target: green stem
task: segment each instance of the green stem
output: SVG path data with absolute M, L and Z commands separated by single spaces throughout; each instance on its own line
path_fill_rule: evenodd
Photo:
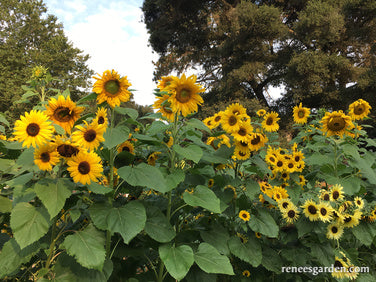
M 56 231 L 57 217 L 55 217 L 55 219 L 53 223 L 51 237 L 51 242 L 49 250 L 49 254 L 46 263 L 45 268 L 48 269 L 52 261 L 53 260 L 51 260 L 53 256 L 54 250 L 55 245 L 58 238 L 58 236 L 56 236 Z

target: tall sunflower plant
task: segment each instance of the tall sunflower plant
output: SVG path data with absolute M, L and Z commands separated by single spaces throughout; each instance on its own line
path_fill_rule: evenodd
M 92 92 L 75 103 L 68 95 L 56 95 L 37 108 L 21 116 L 14 125 L 12 137 L 2 138 L 0 165 L 2 186 L 0 200 L 0 278 L 6 280 L 39 280 L 101 281 L 263 281 L 265 277 L 288 280 L 297 279 L 304 280 L 317 278 L 311 273 L 285 273 L 282 266 L 343 266 L 344 270 L 319 274 L 323 280 L 369 278 L 376 274 L 349 270 L 353 266 L 374 266 L 376 203 L 373 188 L 376 183 L 375 153 L 370 150 L 375 144 L 359 124 L 371 114 L 369 103 L 362 100 L 355 101 L 346 112 L 320 110 L 315 113 L 301 104 L 293 109 L 294 137 L 288 146 L 280 146 L 278 113 L 261 109 L 253 114 L 237 102 L 202 121 L 193 117 L 203 103 L 204 87 L 197 83 L 196 76 L 162 76 L 155 91 L 154 114 L 140 118 L 137 111 L 121 106 L 131 98 L 130 82 L 115 71 L 108 70 L 96 76 Z M 139 121 L 146 118 L 154 120 L 146 126 Z M 95 109 L 84 104 L 96 102 Z

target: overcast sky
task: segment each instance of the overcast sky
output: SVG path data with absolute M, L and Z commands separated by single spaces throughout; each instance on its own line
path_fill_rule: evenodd
M 142 13 L 141 8 L 143 0 L 109 0 L 105 1 L 95 0 L 43 0 L 48 9 L 48 13 L 57 16 L 58 20 L 64 25 L 65 34 L 75 47 L 80 49 L 91 57 L 88 62 L 89 67 L 97 73 L 101 74 L 108 69 L 113 69 L 119 72 L 120 76 L 127 76 L 128 80 L 132 84 L 131 88 L 137 90 L 134 94 L 134 99 L 136 103 L 144 105 L 151 105 L 154 101 L 154 96 L 152 92 L 156 85 L 152 80 L 153 76 L 153 68 L 152 60 L 156 61 L 158 57 L 148 45 L 148 36 L 146 28 L 142 21 Z

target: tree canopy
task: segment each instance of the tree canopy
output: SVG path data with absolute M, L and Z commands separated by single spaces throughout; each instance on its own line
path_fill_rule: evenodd
M 267 93 L 268 86 L 284 87 L 285 91 L 283 97 L 274 104 L 283 113 L 299 102 L 313 108 L 324 107 L 334 109 L 344 109 L 355 99 L 362 98 L 370 102 L 371 106 L 376 109 L 375 91 L 376 85 L 376 2 L 371 0 L 317 0 L 305 1 L 285 0 L 257 1 L 215 0 L 199 1 L 179 0 L 175 1 L 161 0 L 145 0 L 143 4 L 144 21 L 150 34 L 150 45 L 161 56 L 156 63 L 155 80 L 173 71 L 182 72 L 191 66 L 200 70 L 199 80 L 205 83 L 208 90 L 205 99 L 204 113 L 211 114 L 226 103 L 238 100 L 247 101 L 254 106 L 256 100 L 266 107 L 273 104 Z
M 52 76 L 59 79 L 57 84 L 51 86 L 62 89 L 69 88 L 72 98 L 76 99 L 82 95 L 85 88 L 89 86 L 88 78 L 94 73 L 88 67 L 86 63 L 89 57 L 88 55 L 84 55 L 80 49 L 74 47 L 64 34 L 63 27 L 57 20 L 55 16 L 47 14 L 47 9 L 43 1 L 31 0 L 0 0 L 0 96 L 1 100 L 0 107 L 0 112 L 5 112 L 10 120 L 13 120 L 26 110 L 24 105 L 12 104 L 19 99 L 24 92 L 21 87 L 31 76 L 33 67 L 40 65 L 46 67 Z

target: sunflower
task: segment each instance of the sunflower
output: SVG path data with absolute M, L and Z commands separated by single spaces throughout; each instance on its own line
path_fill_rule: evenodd
M 243 234 L 238 232 L 237 231 L 236 236 L 239 237 L 242 243 L 245 244 L 249 241 L 248 240 L 247 236 L 246 236 Z
M 156 162 L 157 158 L 158 160 L 158 155 L 162 153 L 160 152 L 155 152 L 151 153 L 148 157 L 147 161 L 149 165 L 155 166 Z
M 307 182 L 307 181 L 304 176 L 305 175 L 299 175 L 299 183 L 298 183 L 303 189 L 303 186 L 305 186 Z
M 239 127 L 236 131 L 232 132 L 232 136 L 233 135 L 235 140 L 240 141 L 246 142 L 248 141 L 253 130 L 253 129 L 252 125 L 248 122 L 240 122 Z
M 371 108 L 372 108 L 367 101 L 363 100 L 364 99 L 360 99 L 356 101 L 349 105 L 349 114 L 352 120 L 361 120 L 368 116 L 369 113 Z
M 209 137 L 207 140 L 206 144 L 211 146 L 216 150 L 220 148 L 223 144 L 231 148 L 230 139 L 227 135 L 223 134 L 222 135 L 215 137 Z
M 345 273 L 345 277 L 351 279 L 349 280 L 354 280 L 358 277 L 359 273 L 357 270 L 357 268 L 353 265 L 349 265 L 347 269 L 347 272 Z
M 331 221 L 332 217 L 332 213 L 333 209 L 327 202 L 320 202 L 317 206 L 318 211 L 319 215 L 319 219 L 324 222 L 328 222 Z
M 229 105 L 226 109 L 225 111 L 230 112 L 233 114 L 238 115 L 246 115 L 246 108 L 245 108 L 241 105 L 238 103 L 234 103 L 230 105 Z
M 269 153 L 265 156 L 265 161 L 270 165 L 274 166 L 277 161 L 277 158 L 275 154 Z
M 65 158 L 63 159 L 67 159 L 73 156 L 78 155 L 76 154 L 80 151 L 80 147 L 76 144 L 71 142 L 72 141 L 68 138 L 63 136 L 56 136 L 55 139 L 56 149 L 59 154 L 59 156 Z
M 249 135 L 251 136 L 250 137 L 248 141 L 249 143 L 249 147 L 251 151 L 257 151 L 264 146 L 268 141 L 268 140 L 267 136 L 261 133 L 253 133 Z
M 214 183 L 214 179 L 209 179 L 208 182 L 208 186 L 209 188 L 213 187 Z
M 57 151 L 56 150 L 56 146 L 50 143 L 43 145 L 36 149 L 34 153 L 34 163 L 38 166 L 40 170 L 44 170 L 51 171 L 53 166 L 57 164 L 59 161 L 59 156 Z
M 260 117 L 264 116 L 266 114 L 266 110 L 262 109 L 259 110 L 255 113 Z
M 335 257 L 335 261 L 333 265 L 334 266 L 333 271 L 331 274 L 334 278 L 342 279 L 344 278 L 346 273 L 347 273 L 346 269 L 348 266 L 343 260 L 336 256 Z
M 238 160 L 246 160 L 250 158 L 251 152 L 250 150 L 244 151 L 238 147 L 236 146 L 234 151 L 234 155 L 233 156 Z
M 343 226 L 337 223 L 331 223 L 327 228 L 327 232 L 326 237 L 329 239 L 337 240 L 340 239 L 344 231 L 344 230 Z
M 237 192 L 235 187 L 231 185 L 228 185 L 224 187 L 224 190 L 228 189 L 232 190 L 233 194 L 233 198 L 236 199 L 237 197 Z
M 272 197 L 276 202 L 277 200 L 277 202 L 283 198 L 283 197 L 280 191 L 274 190 L 273 189 L 273 193 Z
M 92 180 L 94 182 L 98 182 L 98 178 L 102 177 L 103 168 L 101 163 L 101 159 L 96 153 L 92 152 L 87 152 L 81 151 L 76 155 L 67 161 L 68 166 L 67 170 L 69 171 L 70 175 L 73 179 L 73 181 L 77 183 L 79 182 L 83 184 L 90 184 Z
M 154 109 L 158 109 L 158 111 L 157 112 L 162 114 L 162 116 L 166 118 L 168 121 L 173 122 L 174 120 L 174 113 L 171 108 L 171 104 L 168 100 L 170 97 L 171 96 L 166 94 L 161 97 L 157 97 L 157 100 L 154 102 L 153 107 Z
M 250 277 L 250 271 L 248 270 L 244 270 L 242 273 L 242 275 L 246 277 Z
M 289 197 L 289 196 L 286 189 L 285 189 L 280 186 L 274 186 L 272 190 L 273 190 L 273 194 L 277 192 L 281 194 L 283 200 L 284 199 L 285 199 Z
M 264 181 L 261 181 L 258 183 L 261 191 L 262 192 L 266 194 L 267 194 L 267 191 L 271 189 L 272 189 L 272 187 L 269 183 Z
M 312 200 L 306 200 L 303 206 L 300 206 L 304 209 L 303 211 L 306 217 L 308 217 L 310 221 L 315 221 L 319 220 L 319 216 L 320 218 L 318 207 L 316 203 Z
M 363 199 L 359 197 L 355 197 L 354 199 L 354 203 L 356 207 L 360 210 L 363 209 L 364 205 L 364 201 Z
M 285 158 L 282 157 L 284 156 L 279 156 L 281 155 L 277 156 L 277 159 L 275 163 L 274 170 L 276 172 L 282 172 L 286 170 L 286 163 Z
M 126 151 L 132 154 L 134 154 L 134 150 L 135 150 L 134 146 L 130 141 L 127 141 L 123 142 L 123 143 L 119 145 L 118 149 L 118 153 L 120 153 L 124 151 Z
M 238 131 L 240 126 L 242 122 L 242 117 L 243 119 L 244 115 L 234 114 L 233 112 L 229 111 L 225 111 L 223 114 L 221 123 L 222 127 L 226 132 L 230 133 Z
M 353 215 L 349 215 L 349 214 L 344 215 L 344 221 L 343 226 L 348 228 L 352 228 L 358 225 L 359 225 L 361 217 L 362 217 L 362 212 L 358 210 L 356 210 Z
M 278 206 L 281 212 L 284 212 L 289 209 L 293 207 L 294 207 L 294 205 L 291 201 L 290 199 L 286 198 L 284 199 L 282 199 L 276 203 L 278 203 Z
M 341 200 L 344 198 L 343 187 L 341 185 L 337 184 L 332 186 L 329 192 L 330 192 L 330 201 L 334 201 L 333 202 Z
M 250 220 L 250 213 L 248 211 L 242 210 L 239 212 L 239 218 L 240 218 L 244 221 L 246 222 Z
M 325 115 L 320 122 L 322 123 L 322 128 L 323 132 L 327 134 L 327 136 L 330 136 L 337 135 L 342 137 L 346 130 L 351 128 L 355 125 L 352 124 L 351 117 L 346 115 L 341 111 L 335 111 L 331 113 L 327 112 L 326 111 Z
M 287 158 L 285 157 L 286 161 L 285 164 L 285 168 L 287 172 L 292 173 L 296 171 L 296 164 L 293 158 Z
M 262 236 L 263 235 L 259 232 L 255 232 L 255 234 L 256 238 L 260 239 Z
M 282 180 L 286 182 L 287 181 L 290 179 L 290 173 L 285 171 L 283 172 L 282 172 L 280 177 L 281 177 Z
M 128 81 L 126 76 L 121 78 L 117 72 L 113 70 L 111 71 L 107 70 L 102 73 L 102 77 L 99 73 L 98 76 L 100 77 L 92 77 L 96 80 L 93 87 L 93 92 L 98 93 L 97 99 L 97 103 L 100 104 L 106 101 L 110 107 L 113 108 L 120 105 L 121 102 L 125 102 L 129 101 L 131 94 L 127 89 L 132 85 Z
M 93 123 L 97 123 L 96 124 L 105 126 L 105 129 L 108 125 L 107 110 L 108 109 L 101 107 L 97 109 L 96 116 L 93 120 Z
M 278 123 L 277 122 L 281 119 L 278 117 L 278 113 L 277 113 L 273 111 L 269 113 L 266 113 L 263 118 L 265 119 L 262 122 L 262 127 L 268 132 L 273 132 L 278 131 L 279 127 Z
M 44 113 L 40 111 L 33 110 L 29 113 L 25 112 L 25 116 L 20 116 L 20 119 L 15 122 L 14 133 L 15 137 L 19 142 L 23 142 L 22 146 L 30 147 L 31 146 L 35 148 L 46 143 L 51 138 L 53 134 L 54 128 L 48 120 L 48 116 Z
M 202 86 L 196 83 L 197 76 L 192 75 L 187 78 L 184 73 L 180 78 L 174 76 L 170 77 L 172 78 L 169 85 L 163 90 L 170 91 L 171 95 L 168 101 L 171 103 L 171 107 L 173 112 L 179 113 L 181 112 L 184 117 L 194 112 L 198 112 L 198 105 L 202 105 L 203 101 L 202 97 L 198 93 L 204 92 L 206 90 Z
M 206 118 L 203 120 L 203 123 L 210 129 L 214 129 L 215 127 L 214 118 L 215 117 L 211 116 Z
M 307 123 L 307 120 L 310 114 L 310 109 L 302 106 L 302 103 L 300 103 L 299 106 L 295 106 L 293 109 L 293 118 L 295 123 L 299 124 L 303 124 Z
M 321 190 L 320 191 L 319 199 L 325 201 L 330 201 L 330 193 L 326 190 L 323 189 Z
M 49 118 L 56 124 L 60 126 L 69 134 L 70 134 L 72 127 L 73 129 L 74 124 L 79 118 L 84 109 L 83 107 L 78 107 L 75 102 L 71 101 L 70 97 L 65 98 L 65 97 L 59 94 L 58 99 L 52 98 L 48 101 L 48 105 L 46 107 L 46 113 Z
M 282 212 L 282 215 L 286 222 L 291 224 L 295 222 L 299 217 L 299 213 L 296 207 L 294 206 L 292 206 Z
M 161 91 L 168 86 L 169 86 L 170 82 L 172 81 L 172 77 L 170 76 L 162 76 L 160 81 L 159 79 L 158 81 L 157 88 L 161 90 Z
M 83 126 L 75 126 L 78 130 L 74 132 L 73 133 L 71 137 L 73 141 L 74 142 L 85 148 L 89 150 L 93 150 L 99 147 L 100 143 L 104 141 L 105 140 L 103 136 L 104 133 L 106 129 L 104 125 L 99 125 L 95 123 L 88 124 L 86 121 L 84 121 L 85 125 Z

